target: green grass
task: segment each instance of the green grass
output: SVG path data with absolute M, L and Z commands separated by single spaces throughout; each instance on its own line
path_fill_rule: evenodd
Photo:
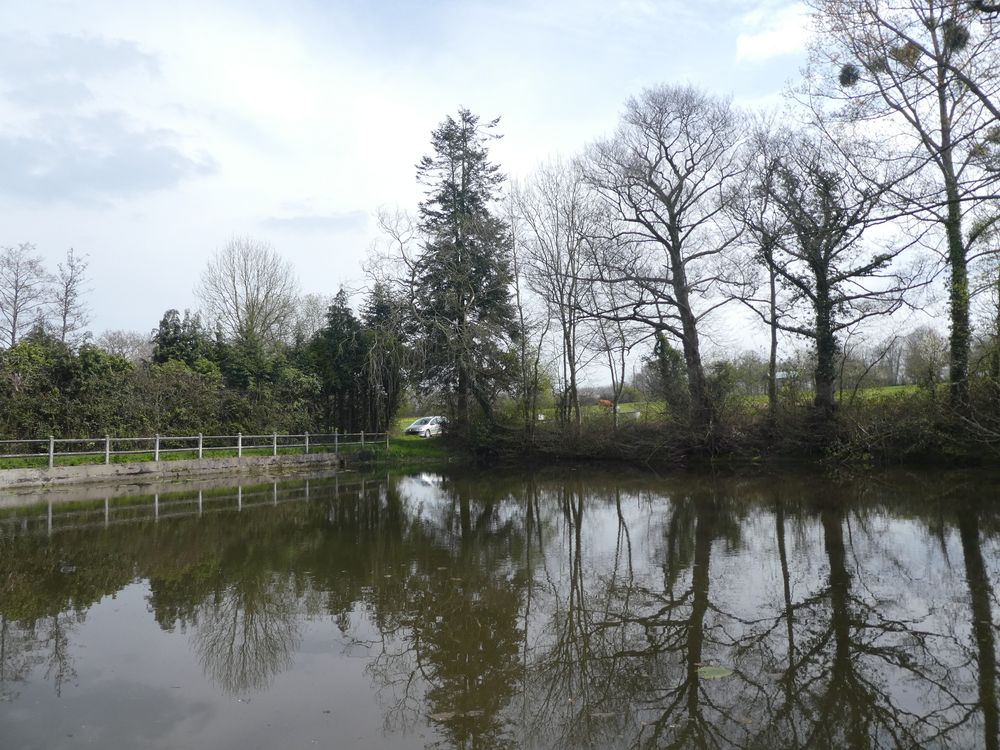
M 419 461 L 438 461 L 447 460 L 449 452 L 446 446 L 446 440 L 440 437 L 426 438 L 403 434 L 403 430 L 413 421 L 412 417 L 398 418 L 390 435 L 388 452 L 383 439 L 373 443 L 366 443 L 364 450 L 375 458 L 385 457 L 408 462 Z M 95 465 L 104 463 L 104 452 L 91 455 L 61 455 L 57 452 L 55 458 L 55 466 Z M 0 469 L 35 468 L 45 468 L 49 465 L 47 456 L 0 459 Z M 154 461 L 153 451 L 123 455 L 112 455 L 110 459 L 113 464 Z M 197 459 L 197 450 L 174 452 L 161 451 L 160 461 L 168 461 Z M 203 458 L 227 458 L 238 456 L 235 448 L 204 450 Z M 243 447 L 242 456 L 272 456 L 272 446 Z M 279 447 L 277 455 L 300 455 L 304 452 L 302 447 Z M 309 453 L 329 453 L 334 451 L 333 445 L 327 444 L 318 445 L 312 444 Z M 360 445 L 339 445 L 339 453 L 348 455 L 362 451 Z
M 425 438 L 414 435 L 406 435 L 402 433 L 417 417 L 397 417 L 394 429 L 390 435 L 390 442 L 388 454 L 389 458 L 410 461 L 426 460 L 431 461 L 440 461 L 447 460 L 449 453 L 446 444 L 446 440 L 441 436 Z
M 444 460 L 448 458 L 449 452 L 445 444 L 445 440 L 440 437 L 425 438 L 409 435 L 401 435 L 394 437 L 390 437 L 390 445 L 388 455 L 390 459 L 415 460 L 419 459 L 436 460 Z
M 913 396 L 921 389 L 915 385 L 902 385 L 898 386 L 871 387 L 859 389 L 856 398 L 856 403 L 874 402 L 897 399 Z M 619 403 L 619 416 L 636 411 L 641 412 L 641 421 L 658 420 L 667 414 L 668 410 L 665 401 L 649 401 Z M 581 415 L 584 420 L 610 419 L 610 413 L 607 408 L 594 404 L 581 404 Z M 810 391 L 802 391 L 797 394 L 779 393 L 779 400 L 785 403 L 811 404 L 814 394 Z M 767 406 L 767 394 L 737 397 L 747 405 L 762 408 Z M 555 409 L 550 407 L 538 410 L 548 420 L 555 420 Z M 847 403 L 851 397 L 851 391 L 845 389 L 842 402 Z M 836 392 L 835 396 L 840 403 L 840 393 Z
M 862 401 L 879 401 L 890 400 L 912 396 L 917 394 L 920 390 L 919 386 L 915 385 L 902 385 L 898 386 L 891 386 L 872 388 L 863 388 L 858 391 L 858 399 Z M 845 398 L 849 398 L 850 393 L 845 393 Z
M 666 412 L 665 401 L 641 401 L 639 402 L 624 402 L 619 404 L 619 416 L 632 412 L 639 411 L 641 420 L 662 418 Z M 583 421 L 592 421 L 605 419 L 610 421 L 611 413 L 608 408 L 595 404 L 581 404 L 581 417 Z M 538 408 L 538 413 L 544 415 L 546 421 L 554 421 L 556 417 L 556 411 L 554 407 Z
M 383 456 L 406 462 L 447 460 L 449 456 L 448 441 L 444 437 L 424 438 L 403 434 L 403 430 L 417 417 L 398 417 L 390 436 L 388 452 L 383 441 L 373 444 L 375 457 Z M 888 402 L 913 396 L 920 390 L 917 385 L 860 388 L 856 397 L 856 404 Z M 629 423 L 628 412 L 640 412 L 639 422 L 659 422 L 668 412 L 664 401 L 643 401 L 619 404 L 621 424 Z M 0 459 L 0 469 L 31 468 L 44 468 L 48 465 L 47 457 Z M 607 408 L 594 404 L 583 404 L 580 409 L 584 422 L 610 423 L 611 415 Z M 104 463 L 103 453 L 87 456 L 60 456 L 57 452 L 55 465 L 66 466 Z M 113 464 L 154 460 L 152 452 L 110 456 Z M 784 403 L 810 404 L 813 396 L 811 392 L 803 391 L 792 397 L 784 393 L 780 397 Z M 168 461 L 198 458 L 195 450 L 173 453 L 161 453 L 161 460 Z M 747 406 L 763 410 L 767 404 L 767 395 L 741 397 Z M 204 458 L 236 457 L 236 449 L 205 450 Z M 260 456 L 271 455 L 271 446 L 243 448 L 243 456 Z M 549 423 L 555 420 L 555 408 L 547 407 L 538 410 Z M 333 452 L 333 445 L 312 445 L 309 453 Z M 303 448 L 278 448 L 279 455 L 302 454 Z M 360 451 L 360 445 L 340 446 L 340 452 L 346 454 Z M 850 399 L 851 391 L 844 391 L 844 404 Z

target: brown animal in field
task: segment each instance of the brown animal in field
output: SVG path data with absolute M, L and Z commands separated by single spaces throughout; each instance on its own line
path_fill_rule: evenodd
M 597 404 L 602 407 L 610 410 L 613 406 L 613 402 L 609 400 L 605 399 L 598 399 Z

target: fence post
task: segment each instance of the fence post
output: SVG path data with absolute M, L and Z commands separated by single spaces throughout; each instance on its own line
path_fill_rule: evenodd
M 197 447 L 198 455 L 198 459 L 203 459 L 203 434 L 199 432 L 198 437 L 198 443 Z
M 159 461 L 160 447 L 160 435 L 156 434 L 155 438 L 154 447 L 154 461 Z
M 388 426 L 385 434 L 385 438 L 386 450 L 388 451 L 390 446 L 389 439 L 389 437 Z
M 53 469 L 54 465 L 54 447 L 55 449 L 54 436 L 49 435 L 48 461 L 48 467 Z
M 309 433 L 305 431 L 304 438 L 304 451 L 307 455 L 309 452 Z
M 277 456 L 277 434 L 276 432 L 272 434 L 272 456 Z
M 242 433 L 238 431 L 237 440 L 237 453 L 239 459 L 242 455 Z
M 110 463 L 110 436 L 106 435 L 105 438 L 105 453 L 104 462 L 106 466 Z
M 335 428 L 334 433 L 334 452 L 336 456 L 339 452 L 339 439 L 338 430 L 339 429 Z
M 360 443 L 362 451 L 364 449 L 365 441 L 365 434 L 363 430 L 360 433 Z

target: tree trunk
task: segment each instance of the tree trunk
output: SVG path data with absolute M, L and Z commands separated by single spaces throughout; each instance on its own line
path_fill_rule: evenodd
M 949 284 L 949 298 L 951 310 L 950 353 L 949 365 L 950 395 L 952 408 L 963 409 L 968 405 L 969 390 L 968 375 L 968 366 L 970 345 L 969 292 L 966 251 L 962 235 L 960 208 L 956 191 L 953 198 L 949 190 L 948 201 L 948 219 L 946 224 L 951 272 Z
M 700 348 L 696 318 L 691 309 L 684 267 L 679 257 L 672 257 L 673 286 L 677 309 L 682 325 L 682 343 L 691 401 L 691 411 L 692 425 L 698 427 L 710 425 L 714 420 L 714 406 L 708 393 L 704 370 L 700 356 Z
M 949 282 L 949 296 L 951 315 L 950 354 L 950 400 L 953 408 L 963 410 L 968 404 L 968 366 L 970 346 L 969 292 L 966 248 L 962 230 L 962 207 L 959 192 L 958 179 L 954 165 L 951 120 L 948 104 L 949 73 L 940 61 L 937 72 L 937 93 L 941 132 L 940 166 L 944 183 L 947 215 L 944 222 L 948 248 L 948 257 L 951 274 Z
M 833 312 L 828 290 L 824 279 L 818 278 L 816 304 L 816 345 L 817 363 L 815 373 L 815 393 L 814 404 L 823 414 L 830 415 L 835 409 L 834 384 L 836 376 L 835 358 L 837 349 L 836 342 L 832 329 L 833 321 Z
M 996 308 L 994 312 L 994 329 L 992 333 L 992 343 L 990 355 L 990 382 L 994 408 L 1000 411 L 1000 269 L 998 269 L 996 284 Z
M 464 364 L 460 363 L 459 368 L 457 388 L 456 394 L 457 398 L 457 419 L 463 431 L 467 432 L 470 421 L 469 394 L 469 387 L 468 376 Z
M 569 335 L 573 338 L 567 341 L 567 358 L 569 383 L 568 394 L 568 406 L 567 404 L 568 415 L 572 416 L 577 432 L 579 432 L 582 423 L 577 381 L 577 360 L 575 338 L 575 326 Z
M 777 403 L 777 363 L 778 341 L 777 312 L 776 297 L 777 293 L 776 284 L 776 275 L 773 264 L 769 262 L 770 299 L 769 303 L 770 311 L 770 348 L 768 378 L 768 409 L 769 419 L 772 424 L 776 421 Z

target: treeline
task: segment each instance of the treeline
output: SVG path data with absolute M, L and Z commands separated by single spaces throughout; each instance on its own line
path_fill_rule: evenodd
M 782 359 L 806 347 L 813 365 L 809 378 L 817 412 L 832 419 L 847 365 L 867 348 L 870 368 L 899 352 L 899 314 L 932 308 L 938 280 L 946 277 L 950 337 L 945 365 L 920 380 L 947 379 L 953 409 L 967 412 L 976 379 L 1000 377 L 997 236 L 1000 165 L 996 32 L 970 4 L 943 1 L 884 8 L 879 4 L 828 1 L 812 3 L 817 30 L 807 75 L 780 118 L 738 110 L 726 101 L 689 87 L 656 86 L 628 100 L 617 131 L 593 144 L 573 162 L 547 164 L 514 193 L 512 212 L 526 285 L 546 306 L 535 327 L 535 342 L 554 341 L 569 419 L 580 424 L 575 385 L 582 369 L 598 358 L 606 361 L 616 391 L 626 384 L 626 352 L 654 337 L 663 381 L 682 381 L 674 406 L 696 425 L 707 427 L 719 419 L 719 406 L 711 380 L 720 358 L 704 351 L 704 340 L 733 323 L 721 310 L 744 309 L 770 334 L 757 345 L 769 353 L 768 388 L 772 415 L 776 407 Z
M 5 438 L 38 438 L 46 435 L 73 436 L 176 434 L 257 434 L 279 432 L 385 431 L 398 406 L 403 387 L 399 364 L 390 355 L 399 332 L 393 306 L 376 287 L 368 296 L 360 318 L 354 314 L 343 291 L 333 299 L 320 328 L 305 336 L 301 330 L 289 340 L 266 340 L 247 334 L 232 338 L 206 328 L 198 314 L 168 310 L 151 336 L 113 332 L 101 337 L 98 344 L 69 345 L 39 325 L 0 354 L 0 434 Z
M 952 436 L 963 432 L 979 443 L 1000 446 L 1000 83 L 1000 40 L 986 8 L 956 0 L 897 4 L 810 0 L 815 29 L 806 76 L 789 97 L 782 117 L 740 110 L 729 101 L 686 86 L 656 85 L 627 100 L 618 127 L 571 160 L 548 163 L 520 184 L 510 186 L 489 153 L 497 128 L 464 108 L 437 126 L 415 176 L 426 192 L 415 214 L 383 212 L 379 219 L 387 241 L 368 267 L 374 281 L 359 318 L 343 295 L 329 303 L 299 297 L 291 270 L 272 249 L 238 238 L 210 262 L 197 288 L 206 318 L 165 316 L 147 357 L 121 358 L 105 336 L 103 347 L 61 351 L 45 327 L 3 355 L 5 398 L 19 398 L 19 412 L 5 410 L 5 430 L 19 434 L 124 429 L 244 429 L 382 429 L 407 392 L 453 415 L 456 431 L 491 442 L 499 424 L 516 421 L 519 439 L 533 439 L 540 405 L 551 397 L 562 436 L 579 434 L 582 424 L 581 383 L 601 371 L 614 406 L 621 402 L 639 353 L 646 352 L 647 395 L 666 401 L 669 430 L 712 451 L 750 433 L 774 440 L 786 415 L 780 395 L 793 383 L 813 394 L 800 434 L 826 446 L 839 438 L 844 404 L 879 371 L 925 385 Z M 766 412 L 736 417 L 730 397 L 738 377 L 767 394 Z M 948 323 L 945 346 L 926 318 L 943 303 Z M 733 329 L 736 309 L 755 319 L 759 340 Z M 747 351 L 765 352 L 766 370 L 751 377 Z M 82 395 L 119 378 L 108 402 Z M 731 353 L 705 347 L 720 334 L 740 345 Z M 55 364 L 33 369 L 22 363 L 58 361 L 73 361 L 64 378 Z M 107 404 L 103 416 L 80 418 L 98 403 Z M 908 431 L 900 443 L 935 443 Z M 41 410 L 47 396 L 68 406 Z M 914 430 L 936 430 L 940 424 L 924 420 Z M 37 369 L 37 394 L 24 396 Z M 174 347 L 174 330 L 188 343 Z M 902 324 L 903 314 L 925 316 Z
M 889 381 L 923 384 L 936 409 L 914 403 L 923 419 L 896 444 L 935 446 L 939 427 L 953 440 L 964 435 L 978 445 L 1000 445 L 1000 200 L 1000 83 L 1000 40 L 984 9 L 949 0 L 883 7 L 882 3 L 810 2 L 816 29 L 806 76 L 789 96 L 781 116 L 737 109 L 728 101 L 688 86 L 659 85 L 627 100 L 618 128 L 569 160 L 551 162 L 506 191 L 487 151 L 497 122 L 484 123 L 464 109 L 433 133 L 435 155 L 422 162 L 418 177 L 429 188 L 416 216 L 382 216 L 393 251 L 389 267 L 401 296 L 415 301 L 413 342 L 421 349 L 425 382 L 453 395 L 460 421 L 496 423 L 497 403 L 511 404 L 529 441 L 537 431 L 537 408 L 554 393 L 560 448 L 582 429 L 581 386 L 598 368 L 611 383 L 605 394 L 615 407 L 623 399 L 638 353 L 646 349 L 647 382 L 667 406 L 668 432 L 711 452 L 756 434 L 753 450 L 776 440 L 789 416 L 803 442 L 826 447 L 844 438 L 843 409 L 876 374 L 891 370 Z M 758 382 L 767 394 L 767 411 L 735 415 L 732 395 L 742 352 L 720 352 L 719 336 L 743 349 L 763 351 L 767 365 Z M 756 321 L 757 339 L 734 327 L 738 310 Z M 800 398 L 781 400 L 789 391 L 812 393 L 812 410 L 802 413 Z M 878 411 L 868 402 L 847 421 L 855 426 Z M 948 320 L 939 330 L 928 325 L 934 316 Z M 884 424 L 896 424 L 901 414 L 885 415 Z

